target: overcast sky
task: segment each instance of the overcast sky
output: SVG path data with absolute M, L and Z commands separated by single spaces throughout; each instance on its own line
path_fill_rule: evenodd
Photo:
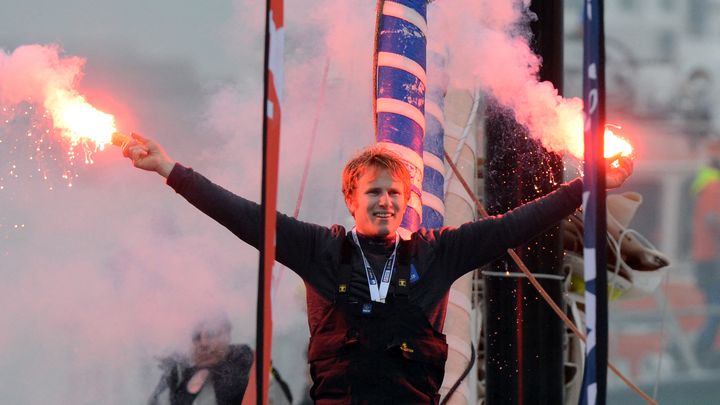
M 140 58 L 181 61 L 190 65 L 204 77 L 234 77 L 238 55 L 232 52 L 232 21 L 236 11 L 231 1 L 216 1 L 201 3 L 189 1 L 181 2 L 167 0 L 118 2 L 107 0 L 92 1 L 84 0 L 50 1 L 39 1 L 9 2 L 2 7 L 0 33 L 5 49 L 28 43 L 61 43 L 68 53 L 85 55 L 109 52 L 115 54 L 133 53 Z

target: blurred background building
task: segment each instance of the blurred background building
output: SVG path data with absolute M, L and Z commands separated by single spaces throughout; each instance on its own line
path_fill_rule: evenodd
M 613 362 L 663 404 L 714 403 L 720 395 L 720 369 L 695 355 L 693 344 L 707 314 L 720 309 L 708 307 L 696 285 L 691 249 L 692 220 L 694 199 L 690 184 L 707 158 L 707 142 L 718 138 L 718 119 L 720 112 L 717 88 L 720 75 L 720 0 L 619 0 L 605 3 L 606 43 L 607 121 L 623 127 L 622 133 L 633 141 L 637 154 L 635 174 L 620 191 L 632 190 L 642 193 L 644 201 L 631 225 L 672 258 L 672 264 L 666 278 L 654 295 L 641 299 L 616 301 L 610 305 L 610 355 Z M 566 96 L 582 96 L 582 16 L 584 0 L 566 0 L 565 29 Z M 642 403 L 641 399 L 632 393 L 613 375 L 609 373 L 609 403 Z

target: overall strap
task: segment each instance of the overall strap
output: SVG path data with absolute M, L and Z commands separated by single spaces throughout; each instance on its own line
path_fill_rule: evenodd
M 346 236 L 342 242 L 340 258 L 340 266 L 336 275 L 337 277 L 337 283 L 335 293 L 335 304 L 343 304 L 348 302 L 350 282 L 352 273 L 352 259 L 354 247 Z
M 396 299 L 401 299 L 406 300 L 409 294 L 410 278 L 410 269 L 412 258 L 414 254 L 414 248 L 415 244 L 412 239 L 410 240 L 401 240 L 398 247 L 397 268 L 397 282 L 395 290 L 395 295 Z

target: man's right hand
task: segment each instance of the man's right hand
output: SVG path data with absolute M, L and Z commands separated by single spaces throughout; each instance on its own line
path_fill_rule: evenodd
M 132 133 L 130 141 L 123 147 L 123 156 L 127 157 L 132 161 L 134 166 L 141 169 L 149 171 L 154 171 L 167 178 L 175 164 L 175 161 L 171 159 L 159 144 L 136 133 Z

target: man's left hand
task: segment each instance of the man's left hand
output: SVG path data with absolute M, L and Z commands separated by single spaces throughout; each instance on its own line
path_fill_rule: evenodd
M 611 189 L 620 187 L 633 172 L 633 162 L 630 157 L 614 156 L 613 157 L 605 159 L 606 165 L 606 188 Z

